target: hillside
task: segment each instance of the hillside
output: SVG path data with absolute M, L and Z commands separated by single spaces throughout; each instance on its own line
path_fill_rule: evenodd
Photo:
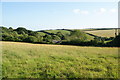
M 107 29 L 109 30 L 103 29 L 105 30 L 85 30 L 86 33 L 94 34 L 95 35 L 103 37 L 115 37 L 115 29 Z
M 11 27 L 8 28 L 4 27 L 0 27 L 0 29 L 2 33 L 0 33 L 1 36 L 0 37 L 1 40 L 4 41 L 22 42 L 36 43 L 43 44 L 53 44 L 70 45 L 87 46 L 105 46 L 103 47 L 108 46 L 113 46 L 112 44 L 108 44 L 113 40 L 114 40 L 115 37 L 112 37 L 112 33 L 114 33 L 114 29 L 84 29 L 86 30 L 82 29 L 81 30 L 79 29 L 63 29 L 49 30 L 45 30 L 35 31 L 29 30 L 23 27 L 19 27 L 15 29 L 14 29 Z M 108 37 L 109 36 L 111 37 Z
M 4 41 L 11 41 L 20 42 L 24 42 L 39 43 L 47 43 L 45 44 L 52 43 L 50 44 L 59 43 L 59 44 L 62 43 L 64 41 L 69 41 L 71 40 L 73 36 L 77 38 L 75 39 L 79 39 L 84 41 L 88 41 L 93 40 L 93 37 L 80 30 L 71 30 L 67 29 L 55 30 L 47 30 L 35 31 L 29 30 L 23 27 L 18 27 L 17 29 L 13 29 L 12 27 L 7 28 L 5 27 L 0 27 L 0 29 L 2 33 L 0 33 L 1 36 L 0 37 L 2 36 L 1 40 L 2 39 Z M 72 35 L 73 34 L 75 35 Z
M 70 35 L 70 33 L 75 29 L 70 30 L 72 29 L 58 29 L 54 30 L 44 30 L 38 31 L 36 32 L 41 32 L 39 33 L 45 35 L 46 34 L 51 35 L 55 35 L 59 32 L 63 34 L 64 35 Z M 86 34 L 88 38 L 87 41 L 93 40 L 94 38 L 95 37 L 87 34 Z M 77 29 L 76 28 L 76 30 L 77 30 Z M 79 29 L 78 28 L 78 30 L 79 30 Z M 82 31 L 82 30 L 81 29 L 81 31 Z M 84 31 L 83 30 L 83 32 L 84 32 Z
M 56 45 L 38 44 L 27 43 L 13 42 L 3 42 L 2 40 L 2 55 L 3 67 L 2 71 L 3 75 L 3 78 L 118 78 L 118 48 L 96 47 L 87 47 L 60 45 Z
M 90 35 L 89 34 L 96 35 L 94 36 L 103 37 L 107 37 L 107 38 L 111 37 L 115 37 L 115 29 L 113 28 L 98 28 L 94 29 L 66 29 L 52 30 L 43 30 L 49 33 L 57 34 L 55 33 L 60 32 L 64 34 L 71 34 L 69 33 L 73 30 L 79 30 L 83 31 L 87 33 L 90 33 L 87 35 L 89 35 L 90 39 L 91 40 L 95 37 Z M 118 36 L 118 33 L 117 34 Z

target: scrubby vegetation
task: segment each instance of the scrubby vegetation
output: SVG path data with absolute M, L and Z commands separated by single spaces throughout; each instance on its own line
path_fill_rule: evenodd
M 109 37 L 111 38 L 105 37 L 97 36 L 93 34 L 87 33 L 83 31 L 79 30 L 71 30 L 67 29 L 55 30 L 46 30 L 36 31 L 26 30 L 28 29 L 21 27 L 16 28 L 18 29 L 13 29 L 12 27 L 8 28 L 4 27 L 0 27 L 0 29 L 2 33 L 0 34 L 1 36 L 1 40 L 4 41 L 9 41 L 22 42 L 37 43 L 52 44 L 56 44 L 71 45 L 89 46 L 119 46 L 117 45 L 110 44 L 112 43 L 113 39 L 114 41 L 114 43 L 118 42 L 117 36 L 115 39 L 117 39 L 115 41 L 114 39 L 114 37 Z
M 107 43 L 108 45 L 114 47 L 115 46 L 120 47 L 120 34 L 114 38 L 111 42 Z
M 61 43 L 63 41 L 69 41 L 75 39 L 73 38 L 78 39 L 80 39 L 78 40 L 84 41 L 88 39 L 89 35 L 88 35 L 83 32 L 79 30 L 77 30 L 69 31 L 69 33 L 65 33 L 65 30 L 63 33 L 60 31 L 58 29 L 56 33 L 53 29 L 53 33 L 47 30 L 45 31 L 46 30 L 42 31 L 44 30 L 40 31 L 34 31 L 28 30 L 22 27 L 20 27 L 16 29 L 12 29 L 11 26 L 8 30 L 6 27 L 1 27 L 2 32 L 1 36 L 2 34 L 2 40 L 5 41 L 12 41 L 25 42 L 40 43 Z M 41 35 L 42 32 L 44 35 Z

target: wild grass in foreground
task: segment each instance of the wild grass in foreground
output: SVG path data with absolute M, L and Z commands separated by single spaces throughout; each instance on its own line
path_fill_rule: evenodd
M 118 78 L 118 48 L 111 48 L 103 47 L 105 48 L 99 47 L 87 47 L 73 46 L 59 45 L 55 45 L 37 44 L 24 43 L 14 42 L 2 42 L 3 49 L 2 53 L 2 57 L 3 65 L 2 63 L 3 71 L 3 78 L 45 78 Z

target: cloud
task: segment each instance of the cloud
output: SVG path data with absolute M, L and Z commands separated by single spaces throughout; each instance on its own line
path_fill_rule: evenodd
M 94 10 L 90 12 L 86 10 L 74 9 L 73 10 L 74 13 L 77 14 L 85 14 L 86 15 L 90 13 L 95 12 L 97 14 L 104 14 L 117 13 L 119 11 L 115 8 L 109 9 L 103 8 L 99 8 L 96 10 Z
M 104 8 L 100 8 L 99 13 L 105 13 L 107 10 Z
M 110 9 L 111 14 L 112 13 L 115 13 L 119 11 L 116 9 Z
M 73 12 L 77 14 L 80 14 L 81 13 L 80 9 L 74 9 Z
M 114 13 L 118 12 L 118 10 L 114 8 L 112 9 L 110 9 L 100 8 L 98 12 L 99 14 L 108 13 Z
M 89 12 L 84 10 L 84 11 L 79 9 L 75 9 L 72 11 L 76 14 L 89 14 Z

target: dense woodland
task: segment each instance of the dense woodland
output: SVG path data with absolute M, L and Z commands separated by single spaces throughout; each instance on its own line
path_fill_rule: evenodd
M 1 31 L 0 36 L 1 38 L 0 39 L 3 41 L 8 41 L 23 42 L 35 43 L 48 44 L 55 44 L 70 45 L 86 46 L 104 46 L 102 47 L 106 46 L 115 47 L 113 46 L 118 47 L 120 47 L 119 43 L 120 45 L 119 39 L 120 41 L 120 35 L 116 36 L 115 38 L 113 37 L 108 38 L 106 37 L 102 37 L 96 36 L 92 34 L 85 33 L 85 32 L 80 30 L 76 30 L 60 29 L 62 30 L 66 30 L 70 32 L 69 34 L 65 34 L 59 31 L 55 33 L 50 33 L 45 31 L 45 30 L 38 31 L 26 30 L 28 29 L 21 27 L 16 28 L 18 29 L 14 29 L 11 27 L 8 28 L 4 27 L 0 27 L 0 33 Z M 90 39 L 91 36 L 93 36 L 93 39 Z M 42 34 L 43 32 L 44 34 L 44 35 Z

